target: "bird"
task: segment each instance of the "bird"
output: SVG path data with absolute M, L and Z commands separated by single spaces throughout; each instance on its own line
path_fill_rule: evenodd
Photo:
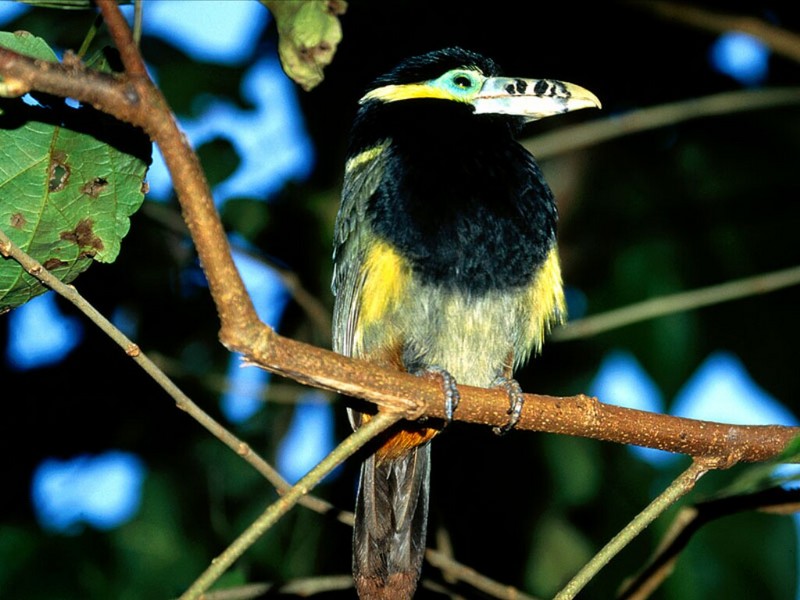
M 401 421 L 376 441 L 376 449 L 362 463 L 356 500 L 353 542 L 353 577 L 360 600 L 413 598 L 419 577 L 425 548 L 431 455 L 430 442 L 457 410 L 458 384 L 503 388 L 509 396 L 509 422 L 495 431 L 500 434 L 514 427 L 522 409 L 522 392 L 512 372 L 540 350 L 548 330 L 565 319 L 566 307 L 556 240 L 557 204 L 533 156 L 515 140 L 523 125 L 533 120 L 600 105 L 596 95 L 579 86 L 558 80 L 504 77 L 495 61 L 471 50 L 451 46 L 409 58 L 373 81 L 359 102 L 348 142 L 341 198 L 334 228 L 332 289 L 334 296 L 332 343 L 335 352 L 422 376 L 441 377 L 444 392 L 446 421 Z M 367 410 L 347 409 L 354 429 L 371 417 Z

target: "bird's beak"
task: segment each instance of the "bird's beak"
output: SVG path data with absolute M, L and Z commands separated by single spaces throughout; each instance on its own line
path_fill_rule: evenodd
M 599 99 L 591 92 L 577 85 L 552 79 L 527 79 L 496 77 L 486 78 L 480 91 L 471 101 L 475 114 L 502 114 L 519 116 L 529 121 L 590 107 L 602 108 Z

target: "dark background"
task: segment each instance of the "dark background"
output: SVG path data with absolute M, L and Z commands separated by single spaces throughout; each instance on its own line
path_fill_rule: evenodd
M 178 595 L 275 496 L 268 484 L 182 412 L 101 333 L 87 326 L 84 342 L 59 365 L 22 373 L 0 363 L 5 415 L 0 421 L 0 596 L 11 598 L 164 598 Z M 642 3 L 484 3 L 352 0 L 342 22 L 345 35 L 323 84 L 299 97 L 318 160 L 310 180 L 290 184 L 266 206 L 260 198 L 242 198 L 228 205 L 222 215 L 233 231 L 247 219 L 250 237 L 268 257 L 293 270 L 308 289 L 330 308 L 330 242 L 344 160 L 345 139 L 357 102 L 369 80 L 409 55 L 455 44 L 489 54 L 514 76 L 562 78 L 592 90 L 604 103 L 602 115 L 584 111 L 533 125 L 531 134 L 639 108 L 742 87 L 711 67 L 707 55 L 716 35 L 658 18 Z M 586 295 L 590 314 L 644 299 L 798 264 L 800 112 L 793 106 L 694 120 L 618 139 L 544 163 L 562 213 L 560 237 L 566 282 Z M 546 597 L 689 463 L 685 460 L 661 471 L 635 458 L 624 447 L 551 435 L 518 433 L 497 439 L 487 428 L 454 424 L 434 446 L 431 544 L 438 528 L 449 533 L 456 559 L 488 576 Z M 604 354 L 617 347 L 632 351 L 669 400 L 709 353 L 722 349 L 736 354 L 761 386 L 797 414 L 798 289 L 791 289 L 638 324 L 578 342 L 553 343 L 518 377 L 526 390 L 554 394 L 586 392 Z M 228 355 L 216 340 L 217 316 L 205 290 L 182 285 L 183 272 L 197 268 L 181 234 L 169 230 L 146 209 L 135 216 L 116 265 L 93 267 L 76 282 L 81 290 L 106 315 L 122 304 L 137 314 L 141 347 L 173 360 L 171 375 L 197 403 L 216 415 L 217 390 L 208 375 L 224 376 Z M 705 528 L 688 548 L 657 598 L 794 598 L 797 586 L 797 540 L 791 517 L 747 513 L 728 518 Z M 142 455 L 149 473 L 138 519 L 108 533 L 87 529 L 76 537 L 42 533 L 35 521 L 29 498 L 31 472 L 43 458 L 101 451 L 113 446 Z M 281 581 L 349 571 L 350 530 L 336 522 L 298 507 L 237 562 L 227 582 Z M 236 90 L 245 67 L 195 66 L 181 52 L 146 34 L 141 46 L 146 60 L 159 68 L 165 92 L 178 114 L 191 115 L 198 106 L 191 100 L 209 88 L 244 105 Z M 665 518 L 641 536 L 599 575 L 582 597 L 607 598 L 640 567 L 668 525 Z M 78 47 L 93 17 L 87 13 L 36 10 L 14 23 L 61 47 Z M 291 417 L 291 404 L 268 403 L 265 411 L 235 431 L 270 461 Z M 800 33 L 800 14 L 787 3 L 742 3 L 706 3 L 702 6 L 750 15 Z M 291 302 L 280 326 L 284 334 L 322 344 L 327 338 Z M 317 491 L 338 506 L 350 510 L 357 466 L 351 461 L 340 476 Z M 200 149 L 212 181 L 225 176 L 238 159 L 230 146 L 221 142 Z M 773 54 L 765 86 L 797 85 L 800 65 Z M 747 467 L 703 479 L 696 497 L 711 495 Z M 272 24 L 259 42 L 258 53 L 274 53 L 277 37 Z M 348 432 L 342 404 L 338 437 Z M 466 597 L 483 597 L 472 589 L 455 587 Z M 0 345 L 7 334 L 5 320 L 0 316 Z M 425 574 L 441 583 L 441 574 L 428 567 Z M 322 597 L 353 597 L 352 590 Z

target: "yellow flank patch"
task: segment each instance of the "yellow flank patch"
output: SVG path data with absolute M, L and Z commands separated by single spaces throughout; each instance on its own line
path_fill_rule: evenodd
M 557 249 L 554 245 L 541 268 L 533 284 L 529 289 L 529 297 L 528 302 L 532 313 L 525 342 L 535 353 L 540 352 L 546 335 L 553 325 L 560 324 L 566 318 L 566 304 L 564 296 L 560 265 Z
M 363 266 L 364 282 L 361 293 L 360 316 L 360 328 L 362 329 L 384 318 L 386 314 L 395 308 L 399 300 L 405 292 L 410 276 L 410 269 L 407 263 L 388 243 L 381 241 L 376 241 L 368 252 Z
M 379 100 L 385 102 L 390 102 L 402 100 L 427 98 L 464 101 L 464 99 L 455 96 L 443 88 L 423 83 L 416 84 L 394 85 L 387 85 L 372 90 L 362 97 L 359 103 L 362 104 L 370 100 Z

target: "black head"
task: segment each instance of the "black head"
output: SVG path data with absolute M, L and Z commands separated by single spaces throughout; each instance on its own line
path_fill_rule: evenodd
M 401 104 L 418 100 L 448 101 L 452 105 L 465 107 L 475 115 L 498 115 L 525 122 L 586 107 L 600 107 L 599 100 L 589 91 L 576 85 L 556 80 L 511 78 L 498 75 L 500 70 L 494 61 L 476 53 L 459 48 L 447 48 L 407 59 L 386 74 L 376 79 L 370 89 L 360 100 L 360 105 Z
M 479 71 L 486 77 L 492 77 L 500 75 L 501 71 L 498 65 L 491 59 L 475 52 L 456 47 L 451 47 L 411 57 L 403 61 L 390 71 L 376 78 L 368 89 L 373 90 L 388 85 L 399 85 L 412 84 L 434 80 L 449 71 L 456 69 L 463 69 Z

